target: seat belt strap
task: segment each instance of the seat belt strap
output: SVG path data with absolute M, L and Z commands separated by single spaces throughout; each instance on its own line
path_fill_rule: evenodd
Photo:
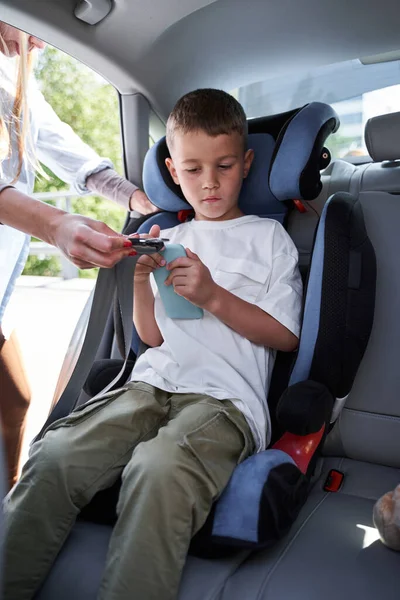
M 113 301 L 115 296 L 122 320 L 124 352 L 124 362 L 121 369 L 117 375 L 102 391 L 88 402 L 94 401 L 99 396 L 110 390 L 120 378 L 125 369 L 130 350 L 133 330 L 133 279 L 135 267 L 139 254 L 122 260 L 110 269 L 100 269 L 96 283 L 87 329 L 81 351 L 69 381 L 60 398 L 34 441 L 42 437 L 49 426 L 55 421 L 69 414 L 75 407 L 96 355 Z

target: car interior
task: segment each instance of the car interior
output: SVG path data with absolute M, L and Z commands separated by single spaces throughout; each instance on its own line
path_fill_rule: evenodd
M 381 544 L 371 517 L 375 500 L 400 483 L 400 432 L 399 373 L 396 348 L 400 337 L 398 310 L 400 279 L 398 260 L 400 209 L 400 111 L 372 117 L 365 123 L 364 138 L 368 154 L 356 160 L 329 155 L 329 137 L 342 126 L 329 98 L 310 97 L 289 110 L 285 103 L 271 114 L 250 115 L 248 139 L 256 154 L 251 174 L 242 189 L 240 201 L 243 212 L 281 221 L 299 250 L 299 265 L 305 284 L 303 323 L 299 350 L 288 357 L 278 353 L 268 399 L 273 423 L 273 447 L 264 453 L 268 458 L 287 433 L 301 436 L 325 428 L 308 473 L 307 492 L 287 525 L 265 544 L 243 544 L 232 551 L 206 554 L 202 540 L 195 539 L 187 560 L 180 589 L 179 600 L 243 599 L 260 600 L 363 598 L 372 600 L 382 595 L 388 600 L 398 597 L 400 555 Z M 166 154 L 165 121 L 177 98 L 195 88 L 214 87 L 230 91 L 278 76 L 287 80 L 307 70 L 356 59 L 371 65 L 398 63 L 400 14 L 395 0 L 368 3 L 336 1 L 335 6 L 310 0 L 267 2 L 259 0 L 188 0 L 184 2 L 149 0 L 102 1 L 0 0 L 0 19 L 36 36 L 77 58 L 107 79 L 119 92 L 125 175 L 144 190 L 161 212 L 155 216 L 127 215 L 124 232 L 147 232 L 154 222 L 165 228 L 178 224 L 188 206 L 162 167 Z M 116 486 L 98 495 L 81 515 L 36 599 L 42 600 L 96 599 L 115 516 Z M 111 313 L 81 393 L 71 405 L 60 399 L 45 426 L 95 396 L 119 371 L 124 358 L 118 317 Z M 316 428 L 295 429 L 287 416 L 275 417 L 280 396 L 289 388 L 312 379 L 327 387 L 333 403 Z M 125 377 L 144 347 L 134 332 Z M 229 493 L 220 500 L 226 514 L 240 510 L 229 502 Z M 288 497 L 277 496 L 275 509 L 284 512 Z M 306 417 L 310 423 L 321 411 L 310 404 Z M 290 413 L 305 398 L 291 396 Z M 262 484 L 246 477 L 242 490 Z M 149 136 L 156 142 L 149 150 Z

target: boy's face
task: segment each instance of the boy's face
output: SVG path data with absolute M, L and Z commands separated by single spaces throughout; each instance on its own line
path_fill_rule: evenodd
M 175 183 L 181 186 L 182 191 L 186 199 L 195 210 L 195 218 L 199 220 L 213 220 L 220 221 L 236 218 L 242 215 L 238 205 L 238 199 L 243 180 L 248 174 L 253 158 L 253 151 L 249 150 L 244 154 L 243 147 L 243 138 L 237 133 L 225 134 L 212 137 L 202 131 L 183 133 L 178 130 L 174 135 L 171 151 L 171 158 L 166 159 L 167 166 Z

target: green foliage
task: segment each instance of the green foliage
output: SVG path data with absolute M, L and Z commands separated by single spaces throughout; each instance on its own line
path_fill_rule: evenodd
M 111 159 L 117 171 L 122 173 L 122 161 L 118 97 L 114 88 L 88 68 L 69 56 L 50 46 L 41 55 L 35 73 L 44 96 L 61 119 L 70 125 L 79 136 L 100 155 Z M 83 196 L 72 200 L 72 211 L 103 221 L 116 231 L 121 230 L 125 217 L 124 211 L 112 202 L 93 196 Z M 60 260 L 56 257 L 45 258 L 30 255 L 23 274 L 56 276 L 60 274 Z M 35 192 L 56 192 L 68 189 L 68 185 L 61 181 L 44 166 L 49 178 L 37 177 Z M 88 271 L 81 271 L 80 276 L 96 276 L 96 269 Z
M 61 270 L 61 266 L 59 258 L 54 256 L 48 257 L 42 256 L 30 255 L 24 268 L 23 275 L 38 275 L 43 276 L 56 277 L 60 276 Z
M 344 136 L 339 133 L 335 133 L 328 138 L 326 143 L 326 147 L 331 151 L 332 158 L 342 158 L 347 152 L 351 150 L 357 146 L 353 137 L 348 137 Z

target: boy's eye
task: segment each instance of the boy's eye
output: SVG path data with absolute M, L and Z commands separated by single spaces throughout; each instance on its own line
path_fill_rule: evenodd
M 195 173 L 199 171 L 199 168 L 195 167 L 197 168 L 191 168 L 185 170 L 189 173 Z
M 222 169 L 225 170 L 232 168 L 233 165 L 231 164 L 222 164 L 218 166 Z

